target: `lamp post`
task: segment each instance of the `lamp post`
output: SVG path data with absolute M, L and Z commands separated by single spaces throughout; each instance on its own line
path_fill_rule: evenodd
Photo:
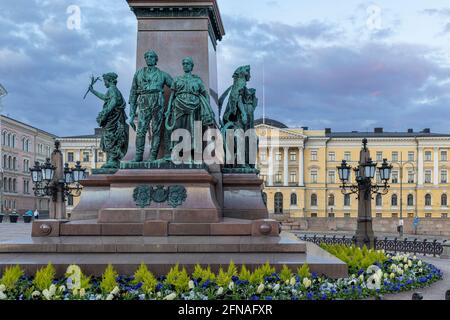
M 67 196 L 80 197 L 82 188 L 79 182 L 84 179 L 86 169 L 81 167 L 79 160 L 75 167 L 71 169 L 68 164 L 63 165 L 63 158 L 60 149 L 60 141 L 55 141 L 55 149 L 52 154 L 51 158 L 47 158 L 46 162 L 42 165 L 36 162 L 34 168 L 30 169 L 33 183 L 35 187 L 33 189 L 37 197 L 44 197 L 48 196 L 52 197 L 52 204 L 50 207 L 50 219 L 62 220 L 66 218 L 66 209 L 65 202 Z
M 4 187 L 3 180 L 4 176 L 3 165 L 2 161 L 0 161 L 0 209 L 0 214 L 4 213 L 3 212 L 3 197 Z M 4 98 L 8 93 L 6 89 L 0 84 L 0 113 L 3 113 L 2 98 Z M 0 159 L 2 159 L 2 148 L 0 148 Z M 0 117 L 0 131 L 1 129 L 1 119 Z
M 398 167 L 399 169 L 400 189 L 400 222 L 398 228 L 400 238 L 401 237 L 403 237 L 404 226 L 403 225 L 403 188 L 404 170 L 407 165 L 411 166 L 413 171 L 415 172 L 415 167 L 413 162 L 409 161 L 404 162 L 403 159 L 403 153 L 400 153 L 400 161 L 398 162 L 393 162 L 393 165 Z
M 380 193 L 386 195 L 389 191 L 390 186 L 388 184 L 391 176 L 392 166 L 387 163 L 387 159 L 384 159 L 382 165 L 378 168 L 383 185 L 371 182 L 375 176 L 377 168 L 377 164 L 373 162 L 370 156 L 370 152 L 367 146 L 368 140 L 363 138 L 363 147 L 360 153 L 360 159 L 358 167 L 354 168 L 356 184 L 350 183 L 350 175 L 352 168 L 343 159 L 341 166 L 337 167 L 340 179 L 342 183 L 341 190 L 344 195 L 358 194 L 358 215 L 357 228 L 355 236 L 357 245 L 361 247 L 365 245 L 370 248 L 374 248 L 374 235 L 372 223 L 372 212 L 371 208 L 372 202 L 372 195 Z

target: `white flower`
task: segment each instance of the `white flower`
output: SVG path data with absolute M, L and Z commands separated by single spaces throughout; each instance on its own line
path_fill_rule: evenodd
M 356 285 L 357 284 L 357 280 L 355 279 L 353 279 L 349 281 L 349 285 Z
M 403 260 L 404 263 L 407 263 L 408 261 L 408 257 L 405 257 Z
M 3 293 L 3 291 L 0 291 L 0 300 L 6 300 L 7 298 L 6 294 Z
M 408 267 L 412 267 L 412 262 L 410 259 L 408 262 Z
M 76 288 L 74 288 L 72 292 L 73 295 L 76 296 L 78 295 L 78 289 Z
M 297 282 L 295 277 L 292 277 L 290 281 L 290 285 L 293 286 L 297 283 L 295 282 Z
M 161 297 L 162 295 L 161 291 L 160 293 L 159 291 L 157 294 L 157 297 Z
M 52 295 L 48 289 L 44 289 L 46 290 L 43 290 L 42 294 L 47 300 L 51 300 Z
M 312 282 L 312 281 L 307 278 L 304 278 L 303 281 L 303 285 L 305 288 L 309 288 L 311 286 Z
M 50 294 L 53 296 L 56 292 L 56 286 L 53 284 L 52 284 L 49 289 Z
M 79 293 L 80 295 L 80 297 L 84 297 L 86 293 L 85 289 L 83 288 L 81 288 Z
M 401 269 L 399 269 L 398 272 L 399 275 L 403 275 L 404 273 L 405 272 Z
M 417 264 L 420 268 L 422 266 L 422 262 L 420 259 Z
M 222 295 L 224 290 L 223 287 L 219 287 L 219 288 L 216 295 L 218 295 L 218 296 Z
M 0 292 L 2 292 L 6 291 L 6 286 L 3 284 L 1 284 L 0 287 Z
M 374 265 L 373 265 L 369 267 L 368 268 L 366 272 L 366 273 L 371 274 L 378 272 L 381 270 L 378 266 Z
M 63 285 L 62 285 L 58 288 L 59 292 L 64 292 L 66 289 L 67 288 Z
M 406 266 L 405 264 L 404 269 L 406 272 L 409 268 L 409 266 L 407 265 Z
M 418 270 L 419 273 L 422 273 L 423 271 L 422 267 L 421 269 L 420 267 Z
M 111 294 L 113 295 L 117 295 L 120 291 L 120 290 L 117 286 L 112 290 Z
M 257 289 L 257 293 L 260 294 L 264 291 L 265 287 L 264 284 L 261 283 L 258 287 Z
M 98 294 L 96 297 L 96 300 L 102 300 L 102 295 Z
M 366 285 L 369 290 L 379 290 L 381 286 L 381 279 L 375 274 L 376 275 L 372 275 L 367 281 Z
M 400 263 L 398 267 L 402 269 L 404 265 L 401 263 Z
M 280 288 L 280 285 L 278 284 L 276 284 L 273 289 L 276 293 Z
M 364 282 L 364 276 L 362 273 L 359 277 L 359 281 L 362 282 Z
M 233 281 L 229 283 L 228 288 L 229 290 L 233 291 L 235 287 L 235 283 Z
M 413 260 L 417 260 L 417 256 L 414 255 L 413 258 Z
M 384 273 L 384 278 L 387 278 L 385 279 L 389 278 L 389 274 L 388 273 Z
M 113 300 L 114 298 L 115 297 L 111 294 L 109 294 L 106 298 L 106 300 Z
M 172 293 L 170 294 L 163 298 L 165 299 L 162 300 L 174 300 L 177 296 L 177 294 L 176 293 Z
M 194 289 L 195 287 L 194 281 L 190 280 L 192 281 L 189 281 L 188 286 L 190 290 Z
M 395 278 L 395 274 L 393 273 L 391 273 L 390 276 L 391 279 L 394 279 Z
M 42 294 L 38 291 L 35 291 L 30 295 L 34 298 L 38 297 Z

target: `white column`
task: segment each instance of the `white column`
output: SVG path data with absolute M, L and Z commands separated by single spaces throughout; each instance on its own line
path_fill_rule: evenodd
M 418 184 L 419 186 L 423 186 L 424 182 L 424 152 L 423 148 L 419 148 L 418 159 Z
M 284 147 L 284 186 L 289 186 L 289 147 Z
M 268 178 L 267 176 L 268 184 L 269 186 L 273 186 L 274 167 L 274 156 L 273 158 L 274 149 L 273 147 L 269 147 L 269 151 L 268 166 Z
M 82 161 L 81 156 L 81 151 L 79 150 L 77 150 L 75 154 L 75 162 L 78 161 Z
M 92 169 L 96 169 L 96 161 L 95 161 L 97 150 L 96 148 L 93 148 L 92 151 L 91 167 Z
M 434 175 L 433 179 L 434 181 L 434 185 L 439 185 L 439 152 L 439 148 L 434 148 Z
M 304 150 L 303 146 L 298 148 L 299 152 L 299 171 L 298 182 L 299 186 L 304 186 Z

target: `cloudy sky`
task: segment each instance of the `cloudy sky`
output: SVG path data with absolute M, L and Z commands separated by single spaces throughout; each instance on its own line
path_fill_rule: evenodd
M 430 127 L 434 132 L 450 133 L 450 4 L 448 0 L 380 0 L 376 1 L 350 0 L 341 1 L 327 0 L 304 1 L 292 0 L 218 0 L 227 34 L 218 47 L 218 66 L 220 92 L 229 85 L 232 72 L 238 65 L 251 64 L 253 68 L 252 86 L 257 89 L 260 101 L 257 117 L 265 115 L 295 127 L 306 126 L 316 129 L 331 128 L 335 131 L 370 131 L 377 126 L 392 131 L 419 130 Z M 136 20 L 124 0 L 0 0 L 0 81 L 10 93 L 3 101 L 3 113 L 17 119 L 61 136 L 92 133 L 96 125 L 95 118 L 102 104 L 93 97 L 82 100 L 90 75 L 115 70 L 120 76 L 120 88 L 127 98 L 134 69 L 136 49 Z M 72 4 L 81 9 L 81 24 L 79 30 L 66 27 Z

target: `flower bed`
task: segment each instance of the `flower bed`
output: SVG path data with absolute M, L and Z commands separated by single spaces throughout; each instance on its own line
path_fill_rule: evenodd
M 209 269 L 197 265 L 192 275 L 176 264 L 167 275 L 156 278 L 143 263 L 133 276 L 119 276 L 110 264 L 101 278 L 91 278 L 83 274 L 81 269 L 74 265 L 69 267 L 64 278 L 55 280 L 55 270 L 51 263 L 37 272 L 33 278 L 25 276 L 19 266 L 7 269 L 0 280 L 0 300 L 153 300 L 292 300 L 332 300 L 339 299 L 350 300 L 374 297 L 381 294 L 402 292 L 427 286 L 443 278 L 441 271 L 417 258 L 406 255 L 389 256 L 380 251 L 372 251 L 353 248 L 349 250 L 338 246 L 325 246 L 327 250 L 345 259 L 351 259 L 346 253 L 352 252 L 351 264 L 352 275 L 347 278 L 335 280 L 320 276 L 309 271 L 309 267 L 305 265 L 294 273 L 285 266 L 278 274 L 268 263 L 251 272 L 244 265 L 239 271 L 232 261 L 227 269 L 222 269 L 216 274 Z

